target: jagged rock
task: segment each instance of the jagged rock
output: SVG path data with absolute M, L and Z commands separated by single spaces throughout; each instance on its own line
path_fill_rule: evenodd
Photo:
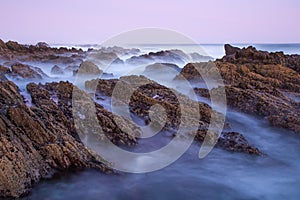
M 225 47 L 225 55 L 228 56 L 233 55 L 240 51 L 240 49 L 236 47 L 234 47 L 228 44 L 225 44 L 224 49 Z
M 5 198 L 13 198 L 29 192 L 33 185 L 41 179 L 51 173 L 54 169 L 59 170 L 70 168 L 84 168 L 86 167 L 99 169 L 110 174 L 112 171 L 101 158 L 89 150 L 81 143 L 69 134 L 69 129 L 63 124 L 66 117 L 55 103 L 51 100 L 47 101 L 49 94 L 45 91 L 39 92 L 38 88 L 34 88 L 34 84 L 29 85 L 28 90 L 32 89 L 36 95 L 32 96 L 40 100 L 34 99 L 34 103 L 38 103 L 38 107 L 33 106 L 29 108 L 25 105 L 16 85 L 12 82 L 8 81 L 0 82 L 0 150 L 0 197 Z
M 228 51 L 235 51 L 234 56 L 230 55 L 227 55 L 215 62 L 215 65 L 218 69 L 226 86 L 227 101 L 230 106 L 240 111 L 266 117 L 271 125 L 288 129 L 300 134 L 300 116 L 299 103 L 289 98 L 289 93 L 295 94 L 299 94 L 300 88 L 300 74 L 296 70 L 296 68 L 289 65 L 296 56 L 290 56 L 280 53 L 271 53 L 259 51 L 252 47 L 237 50 L 237 48 L 231 49 L 227 46 Z M 194 65 L 190 64 L 186 65 L 181 71 L 181 75 L 185 77 L 189 80 L 192 80 L 199 77 L 199 73 L 195 70 L 193 72 L 193 66 L 200 65 L 196 62 Z M 196 88 L 195 90 L 200 96 L 209 97 L 202 89 Z M 201 69 L 207 74 L 211 73 L 208 67 L 202 67 Z M 295 66 L 299 65 L 298 62 Z
M 12 72 L 18 75 L 23 78 L 30 79 L 42 79 L 42 75 L 36 71 L 31 68 L 30 66 L 19 63 L 15 64 L 11 66 L 12 70 Z
M 286 55 L 285 56 L 283 52 L 268 53 L 270 52 L 255 50 L 257 49 L 251 46 L 250 46 L 246 48 L 240 49 L 239 48 L 226 45 L 224 50 L 228 52 L 226 54 L 222 59 L 218 59 L 220 60 L 229 62 L 235 64 L 247 64 L 270 65 L 281 65 L 292 69 L 298 72 L 299 74 L 300 70 L 300 56 L 298 55 Z M 235 54 L 230 54 L 233 53 Z
M 64 74 L 63 70 L 58 66 L 56 65 L 52 67 L 51 72 L 52 74 L 56 74 L 59 75 Z

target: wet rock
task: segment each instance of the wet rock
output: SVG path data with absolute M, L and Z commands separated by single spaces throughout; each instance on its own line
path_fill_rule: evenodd
M 11 68 L 13 73 L 23 78 L 30 79 L 42 79 L 42 75 L 36 71 L 31 68 L 30 66 L 19 63 L 12 65 Z
M 129 105 L 130 112 L 145 120 L 146 125 L 153 122 L 150 116 L 154 114 L 153 112 L 160 112 L 161 109 L 156 111 L 151 110 L 151 106 L 158 105 L 163 106 L 166 118 L 159 115 L 156 119 L 158 122 L 157 126 L 162 127 L 163 130 L 173 131 L 175 135 L 179 126 L 198 130 L 195 137 L 197 141 L 203 142 L 203 141 L 207 133 L 212 113 L 216 116 L 217 122 L 220 114 L 212 110 L 211 107 L 204 103 L 195 102 L 183 95 L 173 90 L 163 86 L 142 76 L 129 76 L 127 77 L 122 77 L 119 79 L 103 80 L 99 79 L 91 81 L 86 81 L 85 85 L 87 89 L 91 89 L 95 90 L 95 93 L 110 97 L 113 95 L 114 101 L 117 102 L 116 106 L 126 105 L 126 101 L 128 94 L 131 94 Z M 242 138 L 239 140 L 233 138 L 225 135 L 223 140 L 219 139 L 218 144 L 221 148 L 231 151 L 241 152 L 260 155 L 260 152 L 246 141 L 241 134 L 236 133 L 236 138 Z M 141 85 L 140 87 L 136 88 L 135 89 L 134 84 Z M 199 111 L 199 115 L 195 114 Z
M 17 87 L 13 82 L 8 81 L 4 81 L 0 83 L 0 150 L 0 197 L 5 198 L 13 198 L 29 192 L 33 185 L 41 179 L 56 170 L 62 170 L 70 168 L 95 168 L 108 173 L 113 172 L 101 158 L 94 153 L 87 149 L 84 145 L 69 134 L 69 129 L 65 126 L 64 121 L 66 117 L 55 103 L 47 100 L 49 94 L 45 91 L 38 91 L 34 84 L 29 85 L 28 89 L 35 93 L 33 100 L 38 106 L 29 108 L 23 103 L 24 101 Z
M 195 93 L 202 97 L 209 98 L 210 98 L 210 94 L 208 89 L 204 88 L 194 88 Z
M 273 126 L 284 128 L 300 133 L 299 121 L 300 117 L 299 103 L 290 98 L 289 92 L 294 95 L 299 94 L 300 88 L 300 75 L 296 69 L 299 63 L 296 63 L 293 68 L 290 65 L 296 56 L 285 55 L 282 53 L 271 53 L 259 51 L 252 47 L 239 49 L 226 46 L 228 54 L 214 63 L 221 75 L 226 86 L 227 103 L 232 107 L 243 112 L 265 117 Z M 190 64 L 185 66 L 181 72 L 182 76 L 187 77 L 187 79 L 192 80 L 199 77 L 199 73 L 193 69 L 193 64 Z M 195 92 L 204 97 L 208 97 L 203 90 L 196 88 Z M 207 68 L 202 68 L 205 74 L 213 73 Z M 233 57 L 231 52 L 235 52 Z
M 63 70 L 58 66 L 56 65 L 52 67 L 51 72 L 53 74 L 60 75 L 64 74 Z

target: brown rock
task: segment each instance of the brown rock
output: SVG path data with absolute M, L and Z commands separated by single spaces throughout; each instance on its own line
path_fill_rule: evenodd
M 8 81 L 4 81 L 0 83 L 0 142 L 0 198 L 11 198 L 18 197 L 23 194 L 29 192 L 33 185 L 46 176 L 54 169 L 61 170 L 69 168 L 75 168 L 92 167 L 107 172 L 113 172 L 106 165 L 102 159 L 90 151 L 81 143 L 69 134 L 69 130 L 64 123 L 65 116 L 55 104 L 55 103 L 42 98 L 48 96 L 46 92 L 42 93 L 35 91 L 37 96 L 41 97 L 39 102 L 42 107 L 33 107 L 29 108 L 25 105 L 16 85 L 12 82 Z
M 11 66 L 12 70 L 12 72 L 22 77 L 22 78 L 35 79 L 42 79 L 42 75 L 37 72 L 30 67 L 30 66 L 19 63 L 15 64 Z

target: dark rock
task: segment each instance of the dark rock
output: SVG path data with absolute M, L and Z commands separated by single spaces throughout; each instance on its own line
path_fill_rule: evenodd
M 53 74 L 59 75 L 64 74 L 63 70 L 58 66 L 56 65 L 52 67 L 51 72 Z
M 145 54 L 138 56 L 134 56 L 126 60 L 126 63 L 137 65 L 145 64 L 153 62 L 163 63 L 166 62 L 181 64 L 185 63 L 186 60 L 188 60 L 188 56 L 183 52 L 179 50 L 165 50 L 167 51 L 151 52 L 149 54 Z
M 23 78 L 30 79 L 42 79 L 42 75 L 37 72 L 30 67 L 30 66 L 19 63 L 15 64 L 10 67 L 12 68 L 12 72 L 18 75 Z
M 224 47 L 225 49 L 225 55 L 228 56 L 233 55 L 240 51 L 240 48 L 231 46 L 232 45 L 227 44 L 226 43 Z

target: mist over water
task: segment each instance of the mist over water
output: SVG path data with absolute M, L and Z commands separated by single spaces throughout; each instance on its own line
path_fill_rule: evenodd
M 231 130 L 242 133 L 251 144 L 261 150 L 267 156 L 254 156 L 241 153 L 231 153 L 216 147 L 205 159 L 198 159 L 200 145 L 194 142 L 186 152 L 177 161 L 165 168 L 151 173 L 137 174 L 121 173 L 114 175 L 106 175 L 94 170 L 60 172 L 53 178 L 43 181 L 35 187 L 30 195 L 23 199 L 51 199 L 55 200 L 80 199 L 171 199 L 268 199 L 297 199 L 300 195 L 299 187 L 300 183 L 300 137 L 286 130 L 270 127 L 266 119 L 240 113 L 230 109 L 226 116 L 226 121 L 232 124 Z M 193 96 L 184 81 L 174 80 L 180 71 L 167 68 L 162 74 L 160 70 L 145 71 L 147 66 L 157 62 L 141 65 L 115 64 L 103 69 L 108 73 L 112 73 L 114 78 L 134 74 L 143 75 L 196 100 L 210 104 L 209 100 Z M 66 72 L 61 75 L 55 75 L 50 72 L 55 63 L 25 63 L 42 69 L 47 76 L 40 80 L 26 80 L 10 78 L 19 86 L 21 93 L 27 101 L 27 106 L 32 106 L 30 96 L 26 91 L 26 85 L 30 82 L 40 83 L 66 81 L 74 83 L 75 79 L 72 72 Z M 158 135 L 149 139 L 141 139 L 136 147 L 131 147 L 127 149 L 134 152 L 146 152 L 162 147 L 172 139 L 172 135 L 168 131 L 163 131 Z M 184 53 L 192 53 L 196 51 L 192 45 L 170 46 L 154 45 L 150 47 L 139 47 L 141 51 L 139 55 L 162 50 L 175 49 L 185 49 Z M 283 51 L 289 54 L 300 54 L 300 45 L 274 45 L 253 45 L 259 49 L 271 51 Z M 206 53 L 214 58 L 221 58 L 224 54 L 223 45 L 201 45 Z M 110 99 L 105 96 L 95 100 L 110 111 Z M 138 167 L 144 160 L 139 160 L 132 164 Z M 180 69 L 186 64 L 173 63 Z M 131 56 L 119 56 L 124 61 Z M 204 88 L 206 84 L 200 84 L 196 86 Z M 68 65 L 59 65 L 64 69 Z M 165 161 L 162 156 L 161 162 Z M 83 46 L 89 48 L 94 46 Z M 83 48 L 81 45 L 76 47 Z

